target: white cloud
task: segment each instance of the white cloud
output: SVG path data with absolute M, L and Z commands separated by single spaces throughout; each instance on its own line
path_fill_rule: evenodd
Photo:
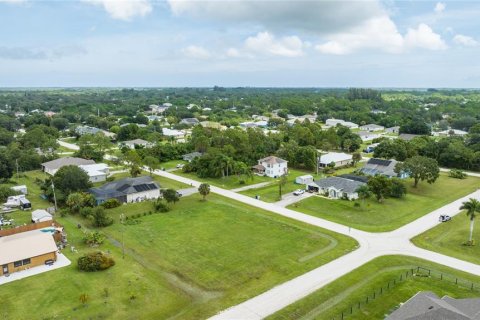
M 15 4 L 22 4 L 28 2 L 25 0 L 0 0 L 0 3 Z
M 226 55 L 229 57 L 236 58 L 241 57 L 241 54 L 239 50 L 235 48 L 228 48 L 226 52 Z
M 182 49 L 182 53 L 186 56 L 190 58 L 197 59 L 207 59 L 211 57 L 211 55 L 209 51 L 204 48 L 199 46 L 192 45 Z
M 184 15 L 208 21 L 217 21 L 229 26 L 238 23 L 249 23 L 274 32 L 279 31 L 286 31 L 299 30 L 312 32 L 317 34 L 337 32 L 351 28 L 373 17 L 381 16 L 385 11 L 379 0 L 359 1 L 316 1 L 307 0 L 285 1 L 271 1 L 267 0 L 259 1 L 221 0 L 167 0 L 173 14 L 179 16 Z
M 479 42 L 473 38 L 469 36 L 458 34 L 454 36 L 453 41 L 455 43 L 462 46 L 471 47 L 478 46 L 479 44 Z
M 439 34 L 435 33 L 428 25 L 422 23 L 415 29 L 409 28 L 407 33 L 404 39 L 406 48 L 418 47 L 430 50 L 443 50 L 447 48 L 447 46 L 444 41 Z
M 103 7 L 103 8 L 112 18 L 122 20 L 129 21 L 134 17 L 138 16 L 142 17 L 148 14 L 152 11 L 152 6 L 149 0 L 83 0 L 84 2 Z
M 434 12 L 437 13 L 441 13 L 445 10 L 446 6 L 446 4 L 441 2 L 437 2 L 434 8 Z
M 305 53 L 303 51 L 304 45 L 303 41 L 297 36 L 288 36 L 277 39 L 276 40 L 275 36 L 268 32 L 259 32 L 256 36 L 248 37 L 245 41 L 244 47 L 246 51 L 258 54 L 265 55 L 270 55 L 288 57 L 298 57 L 303 55 Z

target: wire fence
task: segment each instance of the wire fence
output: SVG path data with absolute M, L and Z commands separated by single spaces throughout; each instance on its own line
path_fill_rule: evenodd
M 418 266 L 415 268 L 411 268 L 400 274 L 397 277 L 390 280 L 384 285 L 373 290 L 371 294 L 366 295 L 363 299 L 358 300 L 357 303 L 352 304 L 335 317 L 331 318 L 333 320 L 341 320 L 349 318 L 357 312 L 361 310 L 374 301 L 382 298 L 383 295 L 389 292 L 398 285 L 407 280 L 412 279 L 420 278 L 445 281 L 463 288 L 478 292 L 480 292 L 480 284 L 469 281 L 449 274 L 434 270 Z

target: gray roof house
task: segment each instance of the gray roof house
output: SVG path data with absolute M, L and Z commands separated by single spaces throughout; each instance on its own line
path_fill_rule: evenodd
M 323 179 L 317 180 L 307 185 L 307 189 L 311 192 L 317 192 L 321 194 L 326 194 L 330 198 L 335 199 L 348 198 L 349 200 L 353 200 L 358 198 L 358 194 L 356 191 L 360 186 L 365 185 L 365 182 L 358 181 L 342 177 L 329 177 Z
M 46 173 L 50 175 L 54 175 L 61 167 L 71 165 L 79 166 L 82 165 L 88 165 L 95 164 L 95 161 L 91 160 L 81 159 L 83 158 L 69 157 L 64 157 L 62 158 L 56 159 L 48 162 L 42 163 L 42 170 Z
M 393 159 L 389 160 L 374 158 L 370 158 L 367 162 L 359 171 L 363 173 L 370 176 L 381 175 L 386 176 L 390 178 L 395 177 L 403 178 L 407 178 L 408 174 L 401 172 L 399 176 L 394 170 L 396 165 L 399 162 Z
M 199 120 L 195 118 L 185 118 L 180 121 L 180 124 L 185 124 L 191 126 L 193 126 L 199 124 Z
M 203 154 L 199 152 L 191 152 L 193 153 L 184 154 L 182 157 L 183 160 L 186 161 L 191 162 L 194 158 L 201 157 Z
M 418 292 L 417 294 L 404 303 L 396 310 L 387 317 L 386 320 L 476 320 L 480 319 L 480 298 L 458 299 L 454 299 L 447 296 L 440 298 L 432 292 Z
M 141 176 L 143 177 L 127 178 L 107 183 L 100 187 L 96 188 L 92 188 L 88 191 L 95 197 L 98 205 L 109 199 L 115 198 L 122 203 L 138 202 L 150 199 L 156 199 L 160 197 L 160 186 L 149 176 Z
M 374 124 L 368 124 L 360 126 L 360 130 L 369 131 L 382 131 L 386 128 L 385 127 L 380 125 Z
M 409 141 L 417 137 L 421 137 L 422 135 L 413 134 L 409 134 L 403 133 L 399 135 L 399 139 L 406 140 L 404 141 Z

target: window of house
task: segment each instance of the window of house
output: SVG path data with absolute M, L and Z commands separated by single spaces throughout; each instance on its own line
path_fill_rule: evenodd
M 22 261 L 23 265 L 27 265 L 31 263 L 31 259 L 29 258 L 27 259 L 25 259 Z
M 22 266 L 22 261 L 15 261 L 14 263 L 14 267 L 18 267 Z

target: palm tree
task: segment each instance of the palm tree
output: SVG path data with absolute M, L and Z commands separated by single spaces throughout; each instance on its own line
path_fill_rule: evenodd
M 466 214 L 470 219 L 470 231 L 469 242 L 471 245 L 472 241 L 473 232 L 474 224 L 474 220 L 478 212 L 480 212 L 480 203 L 477 199 L 471 198 L 467 201 L 462 203 L 462 206 L 459 208 L 462 210 L 467 210 Z
M 287 183 L 287 177 L 284 173 L 284 175 L 280 176 L 280 178 L 278 182 L 279 190 L 279 197 L 281 201 L 282 198 L 282 190 L 283 186 Z
M 364 203 L 366 199 L 370 198 L 372 194 L 372 193 L 368 186 L 367 185 L 363 185 L 359 187 L 358 187 L 356 191 L 358 195 L 358 196 L 362 201 Z

